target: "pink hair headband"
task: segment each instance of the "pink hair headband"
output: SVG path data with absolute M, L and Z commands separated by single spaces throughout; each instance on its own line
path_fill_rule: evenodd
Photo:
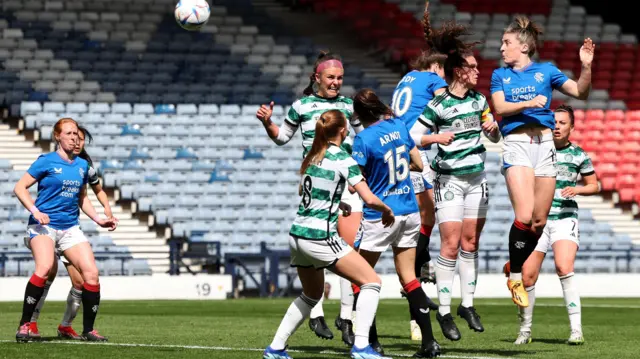
M 324 70 L 328 68 L 334 67 L 339 68 L 343 68 L 342 62 L 338 60 L 334 59 L 331 59 L 326 61 L 322 62 L 317 66 L 316 73 L 320 73 Z

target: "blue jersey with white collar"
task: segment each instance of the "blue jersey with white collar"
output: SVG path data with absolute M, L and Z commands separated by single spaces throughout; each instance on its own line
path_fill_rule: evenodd
M 41 213 L 47 214 L 50 220 L 49 226 L 57 230 L 64 230 L 79 224 L 79 195 L 82 188 L 86 185 L 88 180 L 89 166 L 87 160 L 77 157 L 71 162 L 62 159 L 56 151 L 46 154 L 40 155 L 27 171 L 38 183 L 38 193 L 35 205 Z M 30 215 L 29 225 L 39 223 Z
M 422 71 L 416 71 L 414 70 L 406 74 L 399 82 L 394 92 L 392 100 L 392 108 L 397 118 L 404 122 L 408 129 L 412 128 L 415 123 L 433 97 L 436 90 L 446 87 L 447 83 L 434 72 Z
M 419 212 L 409 170 L 410 158 L 409 153 L 415 146 L 404 123 L 397 118 L 387 120 L 383 120 L 366 128 L 355 137 L 352 156 L 359 165 L 364 168 L 364 174 L 368 185 L 373 193 L 392 209 L 395 215 L 404 215 Z M 365 206 L 363 212 L 363 218 L 370 220 L 381 218 L 381 213 Z
M 539 95 L 545 96 L 548 100 L 544 108 L 534 108 L 526 109 L 520 113 L 512 116 L 504 116 L 498 124 L 504 137 L 515 129 L 523 125 L 532 123 L 542 125 L 552 129 L 556 127 L 553 112 L 550 108 L 553 90 L 561 87 L 569 78 L 551 63 L 540 63 L 532 62 L 526 68 L 515 70 L 510 67 L 499 68 L 493 71 L 490 88 L 491 94 L 503 91 L 506 102 L 516 103 L 530 100 Z

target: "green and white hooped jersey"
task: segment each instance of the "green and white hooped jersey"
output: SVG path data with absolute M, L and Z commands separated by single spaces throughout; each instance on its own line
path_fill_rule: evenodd
M 583 149 L 570 143 L 568 146 L 556 150 L 557 158 L 557 166 L 556 187 L 554 197 L 548 218 L 550 220 L 557 220 L 567 218 L 578 218 L 578 206 L 575 200 L 564 198 L 561 194 L 562 190 L 567 187 L 575 187 L 577 183 L 579 175 L 586 176 L 594 174 L 595 172 L 593 165 L 589 156 Z
M 438 152 L 432 163 L 432 167 L 438 174 L 449 175 L 464 175 L 483 171 L 487 151 L 481 141 L 482 122 L 493 119 L 485 96 L 478 92 L 471 90 L 462 98 L 452 95 L 447 87 L 445 92 L 431 100 L 418 120 L 423 125 L 430 129 L 435 133 L 452 132 L 456 135 L 450 145 L 437 144 Z
M 338 211 L 341 197 L 347 183 L 353 186 L 364 179 L 356 161 L 344 149 L 331 144 L 320 163 L 308 167 L 301 179 L 302 191 L 302 197 L 296 217 L 290 230 L 290 235 L 308 240 L 322 240 L 327 239 L 335 235 L 338 216 Z
M 294 102 L 287 114 L 285 121 L 291 125 L 296 127 L 300 127 L 302 135 L 303 159 L 311 148 L 315 134 L 315 129 L 316 123 L 322 113 L 331 110 L 340 110 L 345 116 L 357 133 L 362 129 L 360 122 L 352 119 L 353 111 L 353 101 L 349 98 L 342 96 L 338 96 L 331 99 L 322 98 L 315 94 L 304 97 Z M 351 153 L 353 141 L 350 137 L 347 137 L 341 147 L 345 149 L 348 153 Z

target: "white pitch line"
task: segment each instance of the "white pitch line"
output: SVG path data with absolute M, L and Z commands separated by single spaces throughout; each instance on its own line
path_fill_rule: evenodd
M 127 347 L 161 348 L 166 349 L 189 349 L 200 350 L 223 351 L 238 351 L 261 352 L 265 349 L 255 348 L 240 348 L 209 346 L 181 345 L 144 344 L 128 343 L 114 343 L 74 341 L 35 341 L 34 344 L 81 345 L 95 345 L 104 346 Z M 290 349 L 288 352 L 295 353 L 316 354 L 339 355 L 348 355 L 347 351 L 343 352 L 328 350 L 317 352 Z M 513 359 L 515 358 L 503 357 L 468 356 L 452 355 L 441 355 L 442 358 L 471 359 Z M 412 354 L 397 354 L 387 353 L 385 354 L 394 357 L 404 357 L 408 358 L 412 357 Z M 9 340 L 0 340 L 0 343 L 15 343 L 15 341 Z

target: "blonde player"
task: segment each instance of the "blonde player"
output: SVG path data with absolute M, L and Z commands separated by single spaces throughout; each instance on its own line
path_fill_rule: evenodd
M 523 269 L 523 281 L 529 296 L 529 306 L 524 308 L 519 306 L 520 332 L 515 342 L 517 345 L 530 343 L 532 339 L 531 332 L 535 299 L 535 285 L 545 256 L 549 248 L 553 250 L 556 269 L 562 287 L 565 304 L 569 315 L 570 327 L 570 334 L 567 344 L 579 345 L 584 343 L 581 321 L 581 300 L 574 280 L 574 264 L 579 244 L 579 233 L 578 206 L 574 198 L 578 195 L 585 196 L 594 195 L 600 192 L 600 188 L 597 176 L 588 154 L 578 146 L 571 143 L 569 139 L 574 127 L 574 113 L 572 107 L 565 105 L 560 105 L 555 111 L 555 119 L 556 123 L 553 135 L 558 158 L 557 164 L 558 170 L 554 197 L 547 224 L 541 237 L 535 249 L 524 264 Z M 584 186 L 576 186 L 580 176 L 583 180 Z
M 502 117 L 500 128 L 504 138 L 503 159 L 503 169 L 515 217 L 509 233 L 509 255 L 511 266 L 511 273 L 507 282 L 514 304 L 525 308 L 530 303 L 522 281 L 522 266 L 532 252 L 545 227 L 555 190 L 557 157 L 552 134 L 555 124 L 553 113 L 549 108 L 553 90 L 558 90 L 571 97 L 585 100 L 589 96 L 591 81 L 591 67 L 594 56 L 595 46 L 590 38 L 585 39 L 579 53 L 582 69 L 578 81 L 571 80 L 552 63 L 536 63 L 530 58 L 535 54 L 540 28 L 526 17 L 518 16 L 504 31 L 500 50 L 505 67 L 494 70 L 491 82 L 491 99 L 495 112 Z

